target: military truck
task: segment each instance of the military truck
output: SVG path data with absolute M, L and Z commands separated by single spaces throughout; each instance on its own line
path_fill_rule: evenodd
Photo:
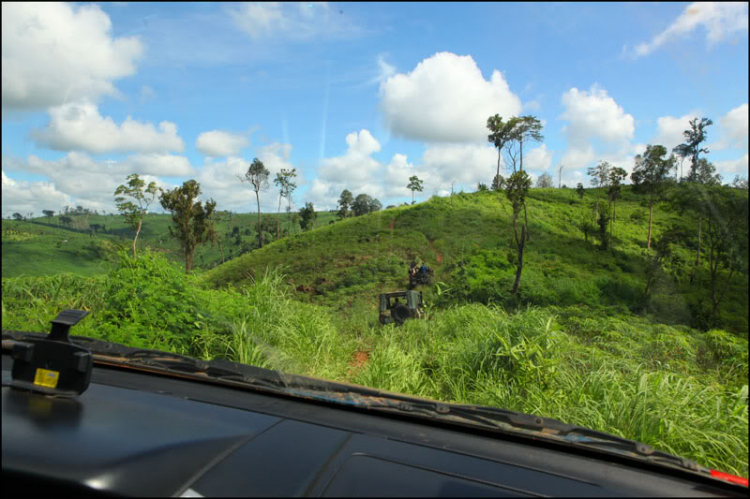
M 388 293 L 383 293 L 379 295 L 379 322 L 384 325 L 395 322 L 398 325 L 402 325 L 408 318 L 418 318 L 422 316 L 421 308 L 423 305 L 422 292 L 411 291 L 400 291 Z

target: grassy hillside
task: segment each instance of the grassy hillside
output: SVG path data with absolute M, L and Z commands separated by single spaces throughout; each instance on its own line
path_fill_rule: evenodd
M 106 276 L 87 277 L 71 276 L 2 279 L 2 329 L 48 331 L 49 321 L 62 308 L 86 308 L 92 315 L 75 328 L 75 333 L 141 347 L 177 352 L 207 359 L 222 358 L 283 371 L 357 383 L 378 388 L 452 402 L 495 406 L 554 418 L 638 440 L 714 468 L 748 476 L 748 341 L 717 329 L 706 333 L 687 328 L 654 324 L 647 319 L 609 310 L 606 315 L 585 307 L 532 307 L 514 311 L 477 304 L 455 305 L 440 309 L 430 307 L 424 320 L 407 322 L 403 327 L 368 325 L 365 309 L 349 314 L 295 300 L 280 274 L 270 271 L 238 289 L 212 289 L 198 276 L 184 274 L 179 266 L 145 252 L 134 265 L 125 252 L 119 265 Z
M 235 259 L 208 272 L 208 279 L 217 286 L 242 285 L 268 268 L 283 267 L 291 285 L 313 303 L 335 306 L 344 312 L 360 306 L 372 312 L 378 292 L 405 288 L 408 262 L 419 258 L 435 269 L 435 280 L 447 284 L 451 302 L 497 303 L 511 308 L 524 305 L 559 306 L 617 307 L 621 311 L 648 315 L 654 322 L 702 326 L 710 299 L 706 261 L 691 286 L 688 279 L 689 267 L 676 268 L 672 274 L 662 274 L 649 301 L 643 302 L 647 266 L 646 243 L 648 214 L 642 199 L 626 187 L 617 206 L 613 249 L 601 252 L 592 235 L 586 240 L 578 221 L 590 217 L 596 193 L 589 189 L 582 201 L 571 189 L 535 189 L 530 192 L 528 212 L 531 239 L 527 246 L 519 296 L 509 294 L 515 272 L 515 257 L 511 245 L 511 209 L 505 197 L 492 192 L 461 194 L 448 198 L 436 198 L 415 206 L 394 208 L 337 223 L 279 241 Z M 747 276 L 735 274 L 720 310 L 722 328 L 747 336 Z M 653 233 L 656 238 L 672 224 L 693 230 L 694 222 L 657 206 L 654 216 Z M 686 263 L 695 258 L 688 246 L 676 250 Z M 425 289 L 429 301 L 434 290 Z
M 722 328 L 705 328 L 703 322 L 710 293 L 705 260 L 691 285 L 687 265 L 674 265 L 660 273 L 650 301 L 643 298 L 649 252 L 645 251 L 648 215 L 639 198 L 626 187 L 617 208 L 614 248 L 602 252 L 591 235 L 587 242 L 577 222 L 590 217 L 595 193 L 589 190 L 581 201 L 572 190 L 531 190 L 528 208 L 531 234 L 519 296 L 509 295 L 515 268 L 510 256 L 510 208 L 505 198 L 489 192 L 438 198 L 414 206 L 393 208 L 291 236 L 235 258 L 208 271 L 186 275 L 173 253 L 144 251 L 135 263 L 124 250 L 115 257 L 107 274 L 85 277 L 69 274 L 40 277 L 3 278 L 2 328 L 45 332 L 56 313 L 63 308 L 84 308 L 93 312 L 74 332 L 130 345 L 177 352 L 208 359 L 219 358 L 453 402 L 495 406 L 554 418 L 638 440 L 714 468 L 748 476 L 748 403 L 747 274 L 736 273 L 721 309 Z M 405 288 L 408 262 L 420 258 L 435 268 L 436 286 L 420 288 L 427 298 L 426 316 L 399 327 L 377 323 L 377 292 Z M 6 244 L 18 243 L 12 253 L 18 266 L 28 266 L 23 252 L 48 237 L 32 230 L 60 230 L 19 222 L 17 232 L 3 237 L 3 268 L 6 263 Z M 654 237 L 676 224 L 692 230 L 692 221 L 659 207 L 654 212 Z M 166 231 L 166 216 L 160 229 L 156 218 L 149 217 L 144 246 Z M 693 260 L 690 237 L 676 251 L 685 263 Z M 63 268 L 52 259 L 47 270 Z
M 59 216 L 41 217 L 26 221 L 2 220 L 2 277 L 54 275 L 62 271 L 87 276 L 101 274 L 107 271 L 107 263 L 116 259 L 116 249 L 131 246 L 134 232 L 126 223 L 121 215 L 105 215 L 75 216 L 73 224 L 68 228 L 59 224 Z M 257 213 L 236 214 L 217 222 L 217 231 L 221 236 L 225 260 L 229 260 L 255 247 L 257 239 L 256 229 Z M 184 261 L 177 242 L 169 236 L 168 228 L 172 218 L 167 214 L 148 214 L 144 220 L 137 247 L 142 250 L 147 247 L 165 253 L 170 260 L 177 262 Z M 223 259 L 218 245 L 205 244 L 196 248 L 195 263 L 198 270 L 218 265 Z M 322 226 L 335 218 L 335 214 L 331 212 L 319 212 L 315 226 Z M 286 214 L 281 214 L 282 228 L 288 227 L 293 234 L 300 231 L 299 224 L 287 224 Z M 263 214 L 264 226 L 267 219 L 275 226 L 276 214 Z M 94 224 L 105 227 L 92 235 L 88 231 Z M 239 239 L 231 234 L 234 227 L 239 227 Z M 275 238 L 275 228 L 271 236 Z

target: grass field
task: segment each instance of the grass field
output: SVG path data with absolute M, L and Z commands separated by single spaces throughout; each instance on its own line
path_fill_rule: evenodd
M 107 263 L 116 260 L 116 248 L 131 246 L 134 232 L 125 222 L 122 216 L 113 214 L 75 217 L 72 227 L 59 226 L 59 215 L 51 218 L 41 217 L 26 221 L 2 220 L 2 277 L 54 275 L 61 272 L 69 272 L 80 275 L 89 276 L 105 273 L 108 267 Z M 256 229 L 257 213 L 236 214 L 217 222 L 217 230 L 221 236 L 225 259 L 230 259 L 251 248 L 257 241 Z M 172 218 L 167 214 L 150 214 L 145 217 L 136 250 L 148 247 L 163 252 L 171 261 L 184 261 L 177 242 L 169 236 L 168 229 Z M 204 269 L 221 264 L 221 251 L 218 245 L 203 244 L 196 249 L 195 261 L 197 269 Z M 319 227 L 336 218 L 333 212 L 320 212 L 315 225 Z M 292 234 L 300 231 L 299 224 L 287 224 L 286 214 L 281 214 L 282 226 L 290 229 Z M 92 235 L 87 230 L 93 225 L 103 226 L 107 229 Z M 231 233 L 235 226 L 239 228 L 240 245 Z M 277 214 L 263 214 L 264 220 L 276 221 Z
M 531 190 L 528 208 L 531 235 L 518 297 L 509 293 L 515 268 L 510 258 L 510 206 L 494 192 L 462 194 L 328 224 L 322 213 L 317 229 L 281 239 L 208 270 L 220 250 L 205 247 L 204 268 L 186 276 L 178 256 L 165 240 L 167 216 L 148 216 L 138 262 L 116 249 L 127 229 L 113 217 L 104 222 L 116 232 L 95 237 L 37 223 L 3 221 L 2 328 L 47 332 L 50 320 L 63 308 L 83 308 L 93 312 L 74 333 L 132 345 L 182 353 L 207 359 L 218 358 L 453 402 L 488 405 L 541 415 L 638 440 L 720 470 L 748 476 L 748 407 L 747 270 L 735 274 L 721 308 L 721 328 L 700 328 L 709 293 L 705 260 L 691 285 L 685 267 L 664 269 L 649 300 L 645 300 L 647 214 L 641 198 L 626 188 L 618 205 L 613 249 L 602 252 L 591 235 L 587 241 L 577 222 L 591 215 L 592 191 L 580 200 L 571 189 Z M 409 321 L 402 327 L 378 324 L 377 293 L 406 287 L 406 269 L 411 259 L 422 259 L 435 269 L 436 286 L 422 287 L 427 303 L 424 320 Z M 673 224 L 693 228 L 692 221 L 659 207 L 654 213 L 655 238 Z M 245 214 L 223 225 L 225 232 L 242 223 L 252 224 L 254 214 Z M 675 251 L 688 263 L 694 254 L 688 239 Z M 57 247 L 55 240 L 66 236 L 78 246 Z M 74 266 L 76 273 L 60 273 Z

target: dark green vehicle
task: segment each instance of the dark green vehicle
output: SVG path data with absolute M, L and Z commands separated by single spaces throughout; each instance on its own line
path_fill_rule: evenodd
M 387 293 L 383 293 L 379 295 L 379 320 L 381 324 L 388 324 L 394 322 L 399 325 L 403 324 L 408 318 L 417 318 L 421 317 L 421 307 L 423 306 L 422 293 L 410 290 Z

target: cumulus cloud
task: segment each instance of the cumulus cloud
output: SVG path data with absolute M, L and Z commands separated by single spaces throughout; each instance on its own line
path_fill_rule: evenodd
M 730 111 L 720 119 L 720 123 L 724 136 L 722 141 L 726 148 L 733 147 L 741 149 L 747 149 L 748 145 L 748 103 L 744 103 Z
M 112 38 L 111 33 L 111 20 L 96 4 L 78 6 L 66 3 L 49 3 L 21 2 L 2 4 L 2 108 L 13 110 L 37 110 L 81 99 L 96 101 L 100 96 L 118 94 L 112 81 L 134 74 L 136 70 L 135 64 L 145 49 L 136 37 Z
M 552 164 L 552 160 L 554 153 L 553 151 L 547 149 L 546 144 L 542 144 L 540 147 L 535 148 L 524 154 L 524 169 L 527 170 L 546 172 Z
M 359 132 L 352 132 L 346 136 L 347 149 L 343 155 L 323 159 L 317 171 L 318 175 L 313 181 L 308 192 L 308 199 L 318 207 L 333 208 L 342 190 L 349 189 L 354 195 L 365 193 L 376 198 L 382 197 L 384 190 L 379 177 L 383 168 L 382 164 L 371 156 L 381 150 L 381 145 L 371 134 L 368 130 L 364 129 Z
M 497 152 L 495 148 L 487 145 L 465 144 L 440 144 L 428 146 L 423 155 L 421 169 L 430 173 L 433 178 L 429 179 L 431 184 L 435 183 L 437 187 L 449 190 L 451 183 L 467 187 L 475 187 L 478 182 L 489 184 L 496 173 L 497 165 Z
M 725 182 L 731 181 L 731 180 L 736 173 L 746 178 L 748 177 L 748 153 L 746 153 L 740 158 L 735 160 L 717 161 L 714 162 L 718 172 L 723 176 Z
M 512 93 L 504 77 L 498 70 L 494 70 L 489 81 L 485 80 L 480 70 L 471 56 L 460 56 L 447 52 L 441 52 L 420 62 L 413 71 L 406 74 L 396 74 L 385 79 L 380 86 L 380 105 L 386 125 L 394 135 L 414 140 L 430 142 L 484 142 L 488 133 L 486 128 L 487 116 L 497 113 L 507 117 L 519 114 L 522 108 L 520 99 Z
M 72 198 L 56 189 L 54 185 L 48 182 L 32 182 L 15 180 L 7 176 L 3 169 L 2 174 L 2 217 L 10 217 L 13 212 L 41 214 L 42 210 L 51 209 L 56 211 L 62 207 L 70 204 Z
M 183 141 L 177 134 L 177 127 L 174 123 L 166 121 L 159 122 L 158 129 L 151 123 L 142 123 L 129 117 L 119 126 L 109 117 L 102 117 L 94 104 L 84 102 L 64 104 L 50 109 L 50 121 L 44 128 L 32 130 L 32 138 L 39 144 L 52 149 L 62 151 L 81 150 L 96 154 L 115 152 L 152 152 L 183 151 L 184 147 Z
M 35 193 L 42 193 L 54 191 L 66 196 L 66 202 L 61 204 L 58 196 L 49 198 L 58 204 L 44 209 L 58 209 L 69 202 L 92 208 L 114 210 L 113 194 L 118 185 L 125 184 L 127 175 L 138 172 L 146 182 L 155 181 L 159 187 L 172 188 L 171 184 L 164 182 L 160 177 L 190 176 L 195 172 L 186 157 L 163 154 L 146 154 L 129 156 L 120 161 L 110 160 L 95 160 L 86 154 L 79 152 L 71 152 L 57 160 L 46 160 L 34 155 L 29 156 L 27 160 L 3 156 L 3 170 L 38 174 L 48 178 L 44 182 L 20 182 L 15 188 L 36 187 Z M 13 204 L 16 198 L 3 199 L 12 211 L 19 211 Z M 44 205 L 44 198 L 39 201 Z
M 632 52 L 635 57 L 646 56 L 664 44 L 670 42 L 696 30 L 697 28 L 702 27 L 706 30 L 706 41 L 710 47 L 724 40 L 731 35 L 735 33 L 748 30 L 748 17 L 747 2 L 695 2 L 686 7 L 677 19 L 663 31 L 649 42 L 638 44 Z
M 591 164 L 596 158 L 596 156 L 592 145 L 589 144 L 584 147 L 578 148 L 570 148 L 563 156 L 561 162 L 572 170 L 583 168 Z
M 652 143 L 659 144 L 665 146 L 670 153 L 674 147 L 684 142 L 684 131 L 690 129 L 689 121 L 697 117 L 703 117 L 699 111 L 694 111 L 680 117 L 665 116 L 657 119 L 657 134 Z
M 222 157 L 235 156 L 243 149 L 249 145 L 248 137 L 219 130 L 212 130 L 214 131 L 204 132 L 199 135 L 196 141 L 196 147 L 203 155 L 214 157 Z
M 236 157 L 229 157 L 222 161 L 216 161 L 209 158 L 199 170 L 195 178 L 200 183 L 205 199 L 212 198 L 220 203 L 220 208 L 241 211 L 257 211 L 255 195 L 250 184 L 239 181 L 238 176 L 244 176 L 252 160 Z M 260 192 L 261 212 L 276 211 L 278 206 L 278 191 L 272 182 L 276 173 L 283 169 L 290 169 L 294 168 L 290 161 L 292 146 L 288 144 L 273 143 L 260 149 L 257 154 L 258 159 L 262 161 L 270 173 L 268 189 Z M 298 176 L 297 184 L 301 186 L 302 178 Z
M 593 138 L 597 138 L 611 144 L 624 144 L 633 138 L 634 130 L 634 119 L 632 115 L 626 113 L 604 89 L 595 84 L 588 92 L 572 88 L 562 95 L 562 105 L 566 108 L 560 118 L 569 121 L 569 125 L 563 128 L 571 145 L 578 148 L 584 147 Z
M 268 38 L 281 35 L 287 39 L 306 40 L 313 38 L 337 38 L 355 35 L 362 31 L 348 16 L 341 15 L 337 9 L 332 9 L 327 2 L 302 2 L 298 3 L 260 2 L 247 2 L 228 7 L 227 11 L 236 27 L 254 39 Z

